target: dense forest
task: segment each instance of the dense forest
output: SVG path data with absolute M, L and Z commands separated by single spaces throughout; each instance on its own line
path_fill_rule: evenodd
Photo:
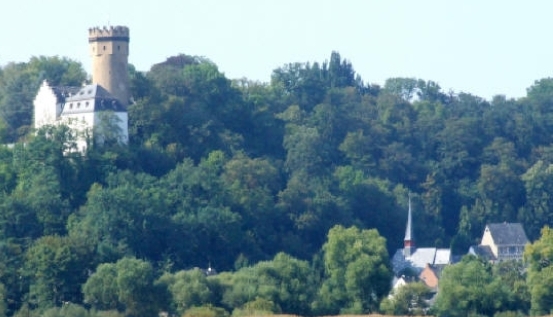
M 444 285 L 453 285 L 437 301 L 435 314 L 442 315 L 454 308 L 462 315 L 471 312 L 490 316 L 499 311 L 539 314 L 548 313 L 553 306 L 547 299 L 553 282 L 547 245 L 553 245 L 553 235 L 545 227 L 553 222 L 553 78 L 538 79 L 523 98 L 509 100 L 500 94 L 489 101 L 466 92 L 443 91 L 436 82 L 413 78 L 390 78 L 381 86 L 364 82 L 348 61 L 334 51 L 326 62 L 291 63 L 274 70 L 269 83 L 227 78 L 210 59 L 185 55 L 174 56 L 144 72 L 129 68 L 134 103 L 129 107 L 129 144 L 90 145 L 85 154 L 75 151 L 75 132 L 62 125 L 35 130 L 31 127 L 33 100 L 44 78 L 54 85 L 80 86 L 88 77 L 80 63 L 62 57 L 34 57 L 29 62 L 8 64 L 0 68 L 0 168 L 0 316 L 155 316 L 160 310 L 179 315 L 242 316 L 257 312 L 311 315 L 378 312 L 401 314 L 426 291 L 414 283 L 401 294 L 404 306 L 387 298 L 392 275 L 388 256 L 403 244 L 409 194 L 412 198 L 414 227 L 418 246 L 451 247 L 455 254 L 464 255 L 470 245 L 478 243 L 485 225 L 491 222 L 521 222 L 534 245 L 527 250 L 528 272 L 515 263 L 494 266 L 470 257 L 444 271 Z M 461 275 L 467 279 L 465 284 L 457 282 Z

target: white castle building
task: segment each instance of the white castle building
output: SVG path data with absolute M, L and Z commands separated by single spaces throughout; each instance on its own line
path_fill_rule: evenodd
M 87 139 L 102 143 L 108 132 L 112 136 L 116 136 L 117 141 L 124 144 L 128 143 L 128 118 L 127 107 L 130 103 L 130 96 L 128 72 L 129 37 L 129 28 L 122 26 L 114 26 L 107 28 L 89 28 L 89 43 L 92 60 L 92 84 L 81 87 L 53 87 L 45 80 L 42 84 L 34 101 L 34 126 L 37 130 L 46 125 L 65 124 L 78 132 L 77 145 L 79 151 L 84 151 L 87 146 Z M 105 131 L 106 127 L 112 131 Z

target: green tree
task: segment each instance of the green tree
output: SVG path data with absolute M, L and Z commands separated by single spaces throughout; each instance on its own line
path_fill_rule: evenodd
M 443 272 L 440 281 L 440 287 L 435 304 L 432 311 L 439 316 L 465 316 L 469 314 L 477 314 L 491 316 L 495 313 L 501 311 L 508 310 L 509 306 L 509 291 L 504 283 L 498 278 L 493 278 L 491 265 L 483 260 L 472 256 L 465 256 L 460 263 L 446 267 Z
M 240 308 L 235 308 L 232 313 L 232 317 L 244 316 L 244 317 L 253 315 L 257 316 L 264 315 L 271 315 L 275 313 L 280 313 L 280 307 L 278 307 L 270 300 L 265 299 L 257 297 L 257 298 L 251 301 L 246 303 Z
M 117 274 L 117 270 L 115 265 L 111 263 L 105 263 L 98 266 L 93 274 L 88 278 L 83 286 L 82 290 L 84 297 L 84 302 L 99 310 L 119 310 L 123 309 L 122 305 L 119 303 L 118 294 L 118 286 L 116 282 Z
M 71 207 L 76 208 L 83 202 L 87 191 L 91 183 L 89 179 L 80 177 L 79 171 L 83 168 L 85 160 L 77 150 L 77 133 L 66 125 L 51 125 L 42 127 L 38 130 L 34 136 L 30 137 L 26 146 L 21 148 L 17 147 L 14 155 L 18 162 L 16 165 L 21 180 L 32 179 L 34 174 L 39 174 L 45 169 L 52 172 L 51 178 L 48 182 L 56 181 L 60 185 L 50 185 L 49 190 L 53 192 L 59 192 L 60 199 L 64 200 L 64 203 L 68 203 Z M 20 182 L 19 186 L 23 186 L 24 182 Z
M 7 127 L 7 136 L 4 142 L 13 142 L 26 135 L 30 128 L 32 116 L 33 108 L 32 108 L 34 96 L 38 90 L 40 83 L 36 77 L 30 72 L 29 72 L 25 63 L 11 63 L 3 68 L 2 77 L 0 77 L 0 114 Z
M 208 153 L 217 149 L 222 149 L 228 153 L 241 149 L 243 140 L 241 133 L 245 132 L 250 126 L 250 113 L 242 100 L 240 92 L 218 69 L 215 64 L 204 58 L 184 56 L 169 59 L 166 63 L 155 65 L 147 76 L 152 79 L 157 88 L 162 92 L 162 96 L 153 100 L 141 99 L 131 114 L 137 116 L 129 118 L 132 128 L 132 133 L 139 133 L 138 138 L 147 146 L 154 145 L 167 151 L 173 151 L 177 161 L 181 161 L 185 156 L 190 157 L 197 162 Z M 139 110 L 146 110 L 144 115 Z
M 159 308 L 159 288 L 154 285 L 155 278 L 154 274 L 154 270 L 150 263 L 134 258 L 126 257 L 114 263 L 105 263 L 98 266 L 96 272 L 91 275 L 83 286 L 83 291 L 85 302 L 99 309 L 118 309 L 125 312 L 126 316 L 152 316 L 158 312 Z
M 397 235 L 397 233 L 405 229 L 406 211 L 407 206 L 399 206 L 394 191 L 395 184 L 390 181 L 368 176 L 361 170 L 348 165 L 337 167 L 333 174 L 333 178 L 336 183 L 337 189 L 334 190 L 336 196 L 343 200 L 343 208 L 347 211 L 341 211 L 345 214 L 350 214 L 354 223 L 360 223 L 363 227 L 370 228 L 376 228 L 383 236 L 388 237 L 387 242 L 388 248 L 394 248 L 402 242 L 403 236 Z M 400 220 L 391 222 L 389 219 L 402 219 Z
M 160 277 L 157 283 L 160 283 L 166 286 L 172 298 L 171 303 L 177 313 L 181 315 L 187 310 L 191 308 L 213 303 L 213 295 L 205 273 L 199 269 L 191 269 L 193 270 L 180 271 L 173 274 L 167 273 Z
M 4 304 L 7 304 L 5 313 L 9 316 L 19 309 L 25 300 L 29 289 L 29 282 L 27 278 L 23 278 L 21 269 L 25 263 L 25 252 L 32 240 L 26 238 L 22 239 L 14 238 L 3 238 L 0 244 L 0 284 L 2 284 L 4 288 Z
M 225 305 L 232 308 L 246 308 L 254 302 L 264 300 L 272 303 L 272 312 L 277 313 L 281 312 L 291 314 L 310 315 L 310 304 L 315 294 L 315 290 L 312 270 L 307 262 L 299 260 L 283 253 L 279 253 L 270 261 L 262 261 L 253 266 L 243 268 L 231 275 L 229 284 L 227 284 L 221 280 L 226 276 L 219 277 L 222 285 L 226 285 L 223 292 L 222 300 Z
M 405 101 L 410 102 L 417 95 L 418 89 L 418 80 L 414 78 L 388 78 L 385 82 L 383 89 L 383 93 L 388 93 L 398 97 Z
M 246 233 L 248 239 L 241 249 L 243 254 L 252 260 L 264 258 L 268 255 L 272 255 L 282 248 L 279 225 L 283 220 L 281 215 L 275 211 L 275 198 L 283 182 L 275 163 L 267 159 L 257 158 L 250 158 L 242 153 L 238 153 L 226 163 L 221 174 L 222 185 L 228 195 L 228 203 L 231 209 L 241 215 L 242 231 Z
M 280 159 L 285 156 L 282 145 L 282 140 L 284 129 L 284 123 L 276 117 L 276 114 L 281 112 L 288 106 L 282 97 L 279 89 L 266 83 L 262 83 L 255 81 L 243 80 L 233 80 L 233 86 L 240 90 L 244 105 L 250 111 L 249 115 L 241 120 L 240 125 L 241 127 L 239 131 L 244 138 L 244 143 L 245 151 L 254 157 L 267 156 Z
M 327 242 L 323 245 L 325 276 L 317 299 L 314 303 L 315 313 L 322 314 L 354 313 L 360 314 L 377 311 L 379 302 L 390 291 L 390 282 L 392 275 L 384 238 L 380 236 L 376 230 L 361 230 L 355 227 L 345 228 L 341 226 L 335 226 L 329 231 Z
M 93 132 L 94 140 L 95 145 L 109 147 L 126 144 L 128 136 L 124 135 L 124 131 L 121 127 L 121 118 L 117 116 L 116 112 L 110 111 L 104 111 L 97 114 L 98 116 L 98 123 L 95 127 Z
M 19 144 L 14 147 L 12 161 L 9 168 L 4 176 L 8 182 L 10 174 L 17 177 L 12 184 L 6 183 L 2 201 L 0 205 L 0 234 L 5 238 L 37 238 L 43 235 L 57 234 L 61 235 L 65 233 L 65 224 L 70 211 L 70 202 L 75 197 L 70 194 L 69 188 L 75 179 L 76 161 L 71 161 L 71 156 L 65 157 L 54 149 L 54 141 L 39 140 L 42 136 L 38 136 L 25 145 Z M 78 186 L 74 186 L 75 196 L 78 196 Z M 52 138 L 57 137 L 54 132 Z
M 409 283 L 401 287 L 394 292 L 392 296 L 386 298 L 381 302 L 380 309 L 383 312 L 388 315 L 413 315 L 418 316 L 423 315 L 427 312 L 429 305 L 427 301 L 429 296 L 431 293 L 429 288 L 423 282 L 416 282 L 412 283 Z
M 81 302 L 82 298 L 80 291 L 80 286 L 86 279 L 89 256 L 87 249 L 80 248 L 76 242 L 68 237 L 52 236 L 45 236 L 35 241 L 31 247 L 26 251 L 26 261 L 21 273 L 25 277 L 30 281 L 29 292 L 29 301 L 41 309 L 60 305 L 64 302 L 72 302 L 76 303 Z
M 528 265 L 527 286 L 530 291 L 531 304 L 530 313 L 535 316 L 548 314 L 553 308 L 553 303 L 552 299 L 553 293 L 553 231 L 546 225 L 541 231 L 541 235 L 539 239 L 525 248 L 524 257 L 525 261 Z
M 526 106 L 530 113 L 532 125 L 532 135 L 531 144 L 535 146 L 540 145 L 545 145 L 550 144 L 551 140 L 550 134 L 553 129 L 553 115 L 550 110 L 551 108 L 551 98 L 553 95 L 553 78 L 545 78 L 535 81 L 534 85 L 533 85 L 527 89 L 527 97 L 520 102 Z
M 182 240 L 186 242 L 181 244 L 168 243 L 165 255 L 172 261 L 178 269 L 193 267 L 204 267 L 209 263 L 219 270 L 231 268 L 240 251 L 244 237 L 241 233 L 242 217 L 239 213 L 231 209 L 228 202 L 228 196 L 221 177 L 225 164 L 228 160 L 222 151 L 214 151 L 197 165 L 188 159 L 179 164 L 176 168 L 162 178 L 156 190 L 161 191 L 167 207 L 165 211 L 170 215 L 170 224 L 164 228 L 164 234 L 166 241 Z M 168 232 L 167 228 L 174 228 Z
M 45 56 L 33 56 L 27 64 L 27 67 L 32 74 L 37 77 L 38 81 L 47 80 L 51 86 L 81 86 L 86 79 L 87 75 L 80 62 L 75 61 L 65 57 L 53 56 L 49 57 Z
M 530 239 L 537 238 L 532 232 L 536 232 L 541 229 L 544 225 L 551 222 L 553 215 L 550 211 L 553 209 L 553 201 L 549 196 L 552 189 L 553 191 L 553 164 L 539 160 L 533 165 L 521 176 L 526 192 L 526 203 L 520 211 L 519 216 L 523 222 L 525 227 L 530 234 Z
M 53 307 L 46 310 L 41 316 L 46 317 L 90 317 L 91 315 L 89 311 L 84 307 L 74 303 L 65 302 L 61 307 Z
M 376 175 L 378 162 L 377 158 L 382 154 L 381 147 L 379 143 L 383 135 L 376 129 L 373 131 L 366 132 L 360 129 L 352 132 L 348 132 L 343 141 L 339 146 L 339 150 L 345 155 L 351 165 L 360 170 L 366 171 L 372 175 Z
M 525 314 L 529 314 L 530 304 L 530 290 L 527 283 L 528 276 L 527 271 L 527 265 L 522 261 L 511 260 L 509 261 L 504 261 L 497 263 L 493 266 L 493 274 L 495 278 L 499 278 L 502 283 L 509 291 L 508 302 L 505 308 L 511 311 L 516 311 Z
M 284 222 L 290 229 L 286 234 L 282 236 L 284 242 L 287 246 L 287 252 L 295 256 L 302 258 L 306 258 L 318 251 L 325 240 L 325 236 L 329 229 L 337 223 L 350 225 L 352 222 L 352 217 L 348 214 L 349 210 L 343 206 L 343 201 L 331 191 L 331 179 L 323 175 L 314 176 L 310 176 L 302 170 L 290 176 L 286 187 L 278 195 L 278 199 L 277 207 L 282 213 L 288 217 L 288 221 Z
M 1 282 L 0 284 L 0 316 L 2 317 L 6 317 L 7 315 L 7 292 L 5 287 Z
M 156 261 L 161 260 L 167 244 L 167 231 L 172 228 L 169 209 L 158 185 L 157 178 L 144 174 L 134 174 L 128 171 L 109 175 L 106 186 L 95 184 L 90 188 L 86 204 L 81 207 L 78 214 L 74 214 L 70 220 L 69 227 L 70 235 L 86 239 L 97 246 L 99 263 L 106 261 L 113 261 L 125 254 L 129 253 Z
M 287 132 L 284 138 L 284 147 L 287 152 L 285 164 L 287 171 L 292 172 L 296 172 L 303 171 L 309 174 L 319 174 L 327 167 L 324 163 L 324 157 L 320 155 L 325 152 L 323 150 L 324 143 L 318 130 L 315 128 L 302 125 L 298 126 L 292 125 L 287 125 Z
M 190 308 L 181 316 L 186 317 L 228 317 L 228 312 L 223 309 L 223 308 L 211 306 L 212 305 L 205 305 L 207 306 L 194 307 Z
M 310 64 L 296 63 L 290 63 L 273 71 L 271 78 L 272 86 L 282 90 L 283 92 L 282 96 L 285 101 L 286 106 L 297 105 L 303 110 L 309 111 L 323 100 L 328 84 L 324 77 L 327 72 L 316 63 L 312 67 Z
M 524 200 L 525 191 L 523 182 L 513 169 L 505 164 L 494 165 L 482 164 L 481 170 L 477 185 L 480 194 L 483 200 L 489 202 L 486 219 L 479 223 L 485 223 L 505 221 L 514 221 L 517 217 L 517 211 Z

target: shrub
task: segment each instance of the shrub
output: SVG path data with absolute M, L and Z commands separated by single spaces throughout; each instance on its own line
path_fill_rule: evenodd
M 181 316 L 184 317 L 229 317 L 229 313 L 225 310 L 223 308 L 211 306 L 212 305 L 206 305 L 208 306 L 193 307 L 185 311 L 185 313 Z

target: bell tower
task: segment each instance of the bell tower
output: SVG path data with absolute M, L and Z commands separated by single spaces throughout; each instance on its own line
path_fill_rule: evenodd
M 128 72 L 129 38 L 129 28 L 124 26 L 111 26 L 102 28 L 96 27 L 89 29 L 89 40 L 90 52 L 92 59 L 92 82 L 101 86 L 111 93 L 112 95 L 120 101 L 123 106 L 128 106 L 130 102 L 130 94 Z

